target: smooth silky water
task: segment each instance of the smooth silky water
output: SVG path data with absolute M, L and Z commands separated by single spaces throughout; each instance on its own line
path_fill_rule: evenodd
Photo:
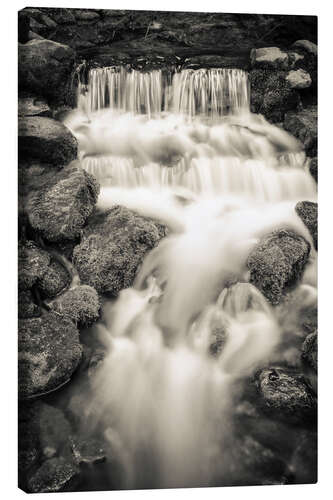
M 88 85 L 79 84 L 77 109 L 65 118 L 65 123 L 73 132 L 79 141 L 79 155 L 84 169 L 96 176 L 102 186 L 97 207 L 104 209 L 119 204 L 166 224 L 170 233 L 146 257 L 138 273 L 133 287 L 122 291 L 116 300 L 105 300 L 102 320 L 85 334 L 87 338 L 94 336 L 105 346 L 106 354 L 91 378 L 89 387 L 79 387 L 86 403 L 76 409 L 81 425 L 87 432 L 102 436 L 110 450 L 112 461 L 104 466 L 104 488 L 138 488 L 204 486 L 242 483 L 242 463 L 233 463 L 234 433 L 233 417 L 237 400 L 235 388 L 240 380 L 246 380 L 259 367 L 284 356 L 281 346 L 284 328 L 275 311 L 256 288 L 248 283 L 247 258 L 251 250 L 266 233 L 279 228 L 290 228 L 309 239 L 309 233 L 293 209 L 298 200 L 316 200 L 316 186 L 309 173 L 307 161 L 296 140 L 284 131 L 249 111 L 250 96 L 246 72 L 236 69 L 184 70 L 173 75 L 159 71 L 144 73 L 117 68 L 91 69 Z M 298 289 L 303 303 L 316 301 L 316 252 L 312 247 L 309 262 Z M 215 325 L 225 333 L 226 339 L 221 354 L 213 356 L 211 350 Z M 297 307 L 289 321 L 297 324 Z

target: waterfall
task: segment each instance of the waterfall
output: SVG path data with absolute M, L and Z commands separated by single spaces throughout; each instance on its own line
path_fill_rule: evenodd
M 105 343 L 106 355 L 91 381 L 91 391 L 85 396 L 89 418 L 111 447 L 114 459 L 124 472 L 120 488 L 218 486 L 234 479 L 244 485 L 242 453 L 235 455 L 233 451 L 238 438 L 233 430 L 235 410 L 234 384 L 270 360 L 281 342 L 283 333 L 275 311 L 260 292 L 250 283 L 246 263 L 250 252 L 263 236 L 276 229 L 287 228 L 309 238 L 307 230 L 293 208 L 298 200 L 316 200 L 316 186 L 309 172 L 308 161 L 297 140 L 282 129 L 269 123 L 261 116 L 251 114 L 247 73 L 238 69 L 185 70 L 173 73 L 163 71 L 139 72 L 116 67 L 91 69 L 87 86 L 79 86 L 78 109 L 64 119 L 77 138 L 82 166 L 97 177 L 102 186 L 97 209 L 105 210 L 115 205 L 122 205 L 142 216 L 152 218 L 166 224 L 170 232 L 144 259 L 132 287 L 121 291 L 116 300 L 107 301 L 103 308 L 103 321 L 96 325 L 90 337 L 98 336 Z M 309 269 L 305 284 L 312 289 L 316 274 L 313 265 Z M 220 342 L 222 346 L 219 355 L 211 356 L 211 347 Z M 79 410 L 78 416 L 86 424 Z
M 187 69 L 177 72 L 156 70 L 148 72 L 142 72 L 134 70 L 128 70 L 123 67 L 106 67 L 90 69 L 87 90 L 84 84 L 79 84 L 78 91 L 79 104 L 85 107 L 91 112 L 107 108 L 138 113 L 145 113 L 150 116 L 165 111 L 181 112 L 193 116 L 200 114 L 215 117 L 241 110 L 249 109 L 249 86 L 246 72 L 239 69 L 203 69 L 197 70 Z

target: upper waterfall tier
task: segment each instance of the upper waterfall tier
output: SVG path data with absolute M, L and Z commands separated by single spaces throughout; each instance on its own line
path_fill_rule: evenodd
M 174 73 L 157 70 L 149 72 L 141 72 L 134 70 L 127 70 L 123 67 L 94 68 L 89 72 L 88 86 L 79 83 L 78 94 L 78 107 L 82 108 L 87 113 L 105 108 L 141 113 L 150 115 L 166 111 L 186 114 L 190 116 L 201 114 L 212 117 L 249 109 L 250 100 L 247 73 L 239 69 L 201 69 L 195 70 L 189 69 Z

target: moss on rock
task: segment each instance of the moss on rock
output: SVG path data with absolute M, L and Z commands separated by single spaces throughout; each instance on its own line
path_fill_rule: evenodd
M 42 278 L 39 280 L 38 285 L 39 288 L 45 297 L 50 298 L 54 297 L 60 293 L 61 291 L 69 286 L 71 282 L 71 277 L 65 268 L 57 261 L 53 260 L 48 267 Z
M 72 240 L 80 236 L 83 227 L 87 219 L 92 212 L 98 197 L 99 189 L 99 185 L 93 176 L 84 171 L 80 166 L 79 162 L 73 162 L 57 173 L 47 171 L 34 180 L 34 185 L 31 186 L 31 190 L 27 198 L 26 209 L 29 221 L 33 229 L 40 232 L 46 239 L 52 242 L 56 242 L 64 240 Z
M 317 408 L 316 399 L 305 379 L 302 375 L 292 374 L 280 368 L 268 368 L 262 370 L 257 374 L 256 383 L 262 410 L 273 418 L 280 419 L 289 423 L 306 425 L 315 420 Z
M 75 247 L 73 254 L 73 263 L 77 269 L 82 282 L 93 287 L 99 292 L 115 295 L 122 289 L 132 285 L 138 268 L 148 251 L 155 247 L 165 234 L 166 228 L 150 219 L 145 218 L 124 207 L 117 206 L 107 211 L 92 217 L 85 228 L 81 244 Z
M 38 318 L 32 318 L 19 321 L 19 335 L 18 339 L 19 361 L 18 377 L 19 383 L 19 398 L 30 398 L 54 390 L 68 381 L 80 362 L 82 350 L 79 340 L 79 333 L 73 322 L 67 317 L 55 312 L 51 311 Z
M 295 284 L 302 274 L 305 266 L 307 262 L 310 250 L 310 244 L 302 237 L 291 231 L 281 230 L 269 234 L 251 253 L 248 259 L 247 265 L 250 270 L 250 282 L 254 284 L 265 296 L 272 304 L 279 304 L 285 289 Z
M 99 298 L 97 292 L 91 286 L 85 285 L 80 285 L 65 292 L 58 298 L 50 304 L 51 308 L 56 311 L 71 318 L 75 324 L 76 324 L 81 328 L 89 326 L 99 318 L 100 304 Z

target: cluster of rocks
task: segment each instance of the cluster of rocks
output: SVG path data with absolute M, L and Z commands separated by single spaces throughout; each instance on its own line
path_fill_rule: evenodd
M 93 466 L 108 460 L 110 453 L 99 437 L 79 434 L 73 430 L 73 426 L 62 410 L 44 402 L 36 401 L 22 404 L 19 411 L 19 445 L 18 456 L 19 470 L 26 473 L 19 476 L 20 487 L 31 493 L 46 493 L 72 491 L 80 485 L 85 466 Z
M 251 69 L 249 73 L 251 92 L 251 111 L 263 114 L 268 121 L 278 124 L 297 138 L 301 143 L 306 154 L 310 159 L 309 171 L 317 183 L 317 46 L 308 40 L 297 40 L 285 51 L 277 47 L 258 48 L 251 51 Z

